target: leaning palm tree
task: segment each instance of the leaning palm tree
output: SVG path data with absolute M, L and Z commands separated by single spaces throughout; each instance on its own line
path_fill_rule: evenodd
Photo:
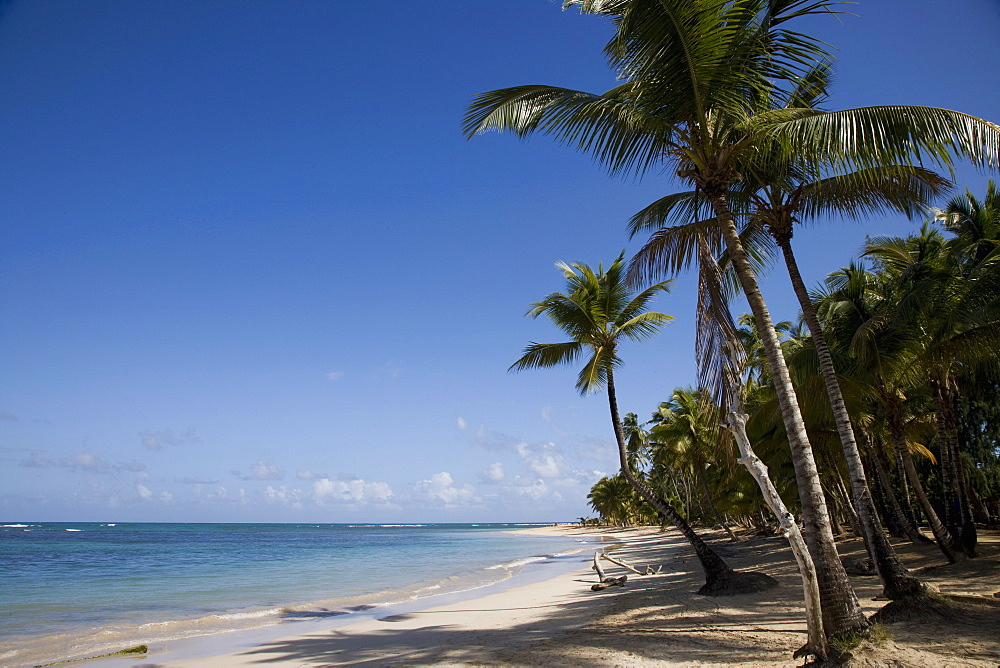
M 698 592 L 707 595 L 722 595 L 758 591 L 777 583 L 763 573 L 739 573 L 732 570 L 703 540 L 677 512 L 632 470 L 627 440 L 618 408 L 614 372 L 623 363 L 617 351 L 624 340 L 641 341 L 650 338 L 673 317 L 646 309 L 658 293 L 667 291 L 670 281 L 658 282 L 634 294 L 626 280 L 624 252 L 605 270 L 601 264 L 596 271 L 588 265 L 559 263 L 567 282 L 567 293 L 553 292 L 527 312 L 530 317 L 546 316 L 571 339 L 562 343 L 531 343 L 510 369 L 515 371 L 574 363 L 583 357 L 584 363 L 576 383 L 577 390 L 584 395 L 606 388 L 612 425 L 618 449 L 621 473 L 638 493 L 669 522 L 678 528 L 693 547 L 705 573 L 706 583 Z
M 762 142 L 762 149 L 773 151 L 769 158 L 741 168 L 743 179 L 733 184 L 729 197 L 734 212 L 744 218 L 747 230 L 765 229 L 770 239 L 762 239 L 759 234 L 747 236 L 759 254 L 767 254 L 775 246 L 779 249 L 801 309 L 802 316 L 811 333 L 820 373 L 841 443 L 861 532 L 884 587 L 883 595 L 894 600 L 922 592 L 922 585 L 902 565 L 880 523 L 830 350 L 791 246 L 796 223 L 823 215 L 857 218 L 889 209 L 911 216 L 925 210 L 926 202 L 951 184 L 948 180 L 927 169 L 904 164 L 877 165 L 830 174 L 818 173 L 815 165 L 787 155 L 779 142 Z M 709 208 L 698 204 L 703 194 L 696 192 L 666 196 L 633 216 L 628 227 L 632 236 L 645 229 L 655 232 L 635 257 L 636 270 L 647 275 L 664 274 L 677 267 L 676 253 L 692 230 L 711 226 L 715 220 L 703 220 L 699 226 L 685 225 L 682 217 Z M 796 85 L 785 101 L 785 110 L 817 110 L 826 98 L 831 76 L 831 66 L 822 62 Z
M 830 0 L 580 0 L 584 10 L 611 15 L 617 32 L 605 50 L 623 83 L 602 96 L 548 86 L 523 86 L 482 94 L 473 101 L 464 125 L 468 136 L 487 130 L 510 130 L 522 136 L 543 131 L 594 156 L 614 174 L 641 174 L 652 168 L 665 168 L 704 194 L 714 214 L 743 291 L 761 331 L 792 454 L 803 511 L 806 538 L 819 570 L 827 633 L 833 635 L 868 626 L 837 553 L 814 458 L 770 316 L 740 237 L 727 194 L 744 176 L 738 169 L 753 164 L 762 144 L 776 142 L 787 151 L 839 166 L 847 162 L 856 167 L 911 160 L 918 151 L 921 157 L 947 162 L 954 151 L 969 155 L 981 163 L 995 163 L 1000 152 L 1000 127 L 956 112 L 922 107 L 881 107 L 830 113 L 780 108 L 761 114 L 768 97 L 781 95 L 784 82 L 799 80 L 827 55 L 818 41 L 789 29 L 786 22 L 808 15 L 833 12 Z

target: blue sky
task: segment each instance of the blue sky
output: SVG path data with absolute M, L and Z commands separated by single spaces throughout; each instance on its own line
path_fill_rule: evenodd
M 506 374 L 528 340 L 560 340 L 551 325 L 522 317 L 529 303 L 563 286 L 555 261 L 607 262 L 629 244 L 624 231 L 628 216 L 675 186 L 655 173 L 639 183 L 611 180 L 589 158 L 545 139 L 489 135 L 466 141 L 459 130 L 464 109 L 476 92 L 538 82 L 602 92 L 614 84 L 600 51 L 611 30 L 603 19 L 562 10 L 549 0 L 396 2 L 125 2 L 68 0 L 0 3 L 0 520 L 130 521 L 553 521 L 587 514 L 585 495 L 596 478 L 617 468 L 604 398 L 577 396 L 571 369 Z M 850 8 L 859 15 L 812 22 L 809 28 L 839 49 L 832 108 L 898 103 L 941 106 L 1000 121 L 1000 2 L 990 0 L 914 0 L 867 0 Z M 622 409 L 646 415 L 677 386 L 694 380 L 692 281 L 682 277 L 656 308 L 677 318 L 656 341 L 622 351 L 627 363 L 618 380 Z M 807 282 L 814 283 L 855 256 L 866 234 L 905 234 L 917 223 L 892 218 L 803 229 L 795 239 Z M 797 315 L 786 279 L 777 273 L 763 283 L 776 318 Z M 959 183 L 981 193 L 988 176 L 964 169 Z

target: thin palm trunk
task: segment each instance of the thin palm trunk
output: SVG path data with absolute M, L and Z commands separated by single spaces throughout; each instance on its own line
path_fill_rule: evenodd
M 878 488 L 881 492 L 888 512 L 892 516 L 887 520 L 895 524 L 910 541 L 915 544 L 927 543 L 929 539 L 920 532 L 903 509 L 892 487 L 890 477 L 877 453 L 873 452 L 869 443 L 868 448 L 868 458 L 872 465 Z
M 816 312 L 798 268 L 791 246 L 790 235 L 775 238 L 783 254 L 787 270 L 801 309 L 812 336 L 826 390 L 842 447 L 849 477 L 854 504 L 865 540 L 884 588 L 883 593 L 887 598 L 896 599 L 920 593 L 924 588 L 919 580 L 910 574 L 903 565 L 883 530 L 876 511 L 862 462 L 854 431 L 837 376 L 831 353 Z
M 715 504 L 705 476 L 704 469 L 699 470 L 699 477 L 709 506 L 718 524 L 722 526 L 730 538 L 734 542 L 738 542 L 738 538 L 720 514 Z
M 886 401 L 887 415 L 891 437 L 897 454 L 902 463 L 905 474 L 910 483 L 919 505 L 926 518 L 937 543 L 949 562 L 956 563 L 961 560 L 961 555 L 955 544 L 952 536 L 938 516 L 924 490 L 911 455 L 904 439 L 902 421 L 898 404 L 896 400 L 890 398 Z
M 618 408 L 614 382 L 613 373 L 609 370 L 607 374 L 607 390 L 610 412 L 619 452 L 621 471 L 634 489 L 664 517 L 678 529 L 692 545 L 706 576 L 706 583 L 698 592 L 703 593 L 714 592 L 719 586 L 731 579 L 734 572 L 703 540 L 677 512 L 644 482 L 634 475 L 629 466 L 626 440 Z
M 716 192 L 707 192 L 744 294 L 754 316 L 763 344 L 789 442 L 803 514 L 804 536 L 817 570 L 817 576 L 823 604 L 824 626 L 828 635 L 834 636 L 868 627 L 869 623 L 861 608 L 836 549 L 817 468 L 791 381 L 771 318 L 744 250 L 723 190 Z
M 942 458 L 942 471 L 945 469 L 944 451 L 948 453 L 948 469 L 952 483 L 950 494 L 945 494 L 946 508 L 951 511 L 950 518 L 958 530 L 952 529 L 952 534 L 959 537 L 959 546 L 969 557 L 975 557 L 978 538 L 973 517 L 958 445 L 957 417 L 954 397 L 947 384 L 932 378 L 930 384 L 936 409 L 936 423 Z

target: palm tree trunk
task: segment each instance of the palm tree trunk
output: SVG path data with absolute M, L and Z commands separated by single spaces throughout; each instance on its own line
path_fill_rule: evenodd
M 919 593 L 924 589 L 919 580 L 910 574 L 898 558 L 881 525 L 873 501 L 849 414 L 842 393 L 830 350 L 813 304 L 800 273 L 793 253 L 790 235 L 775 239 L 781 249 L 791 282 L 807 325 L 811 332 L 821 371 L 834 419 L 841 442 L 851 486 L 852 495 L 865 542 L 868 546 L 883 586 L 883 595 L 892 600 Z
M 706 587 L 714 586 L 716 582 L 727 579 L 733 571 L 698 535 L 685 520 L 681 518 L 667 502 L 662 499 L 644 482 L 635 476 L 628 464 L 626 440 L 618 409 L 613 374 L 608 370 L 607 388 L 610 411 L 618 448 L 622 473 L 637 492 L 680 531 L 692 545 L 706 575 Z
M 903 427 L 898 405 L 896 400 L 890 397 L 884 403 L 887 410 L 887 418 L 890 429 L 890 435 L 897 453 L 903 464 L 905 473 L 917 498 L 919 505 L 925 516 L 938 545 L 950 563 L 956 563 L 961 560 L 961 556 L 955 545 L 953 538 L 938 516 L 924 490 L 910 453 L 903 436 Z
M 822 603 L 815 565 L 794 517 L 786 508 L 776 488 L 767 473 L 767 468 L 754 452 L 746 432 L 747 415 L 742 412 L 742 400 L 736 396 L 730 411 L 727 425 L 737 442 L 741 457 L 740 461 L 753 476 L 772 511 L 782 527 L 789 542 L 803 581 L 804 598 L 806 610 L 809 652 L 815 655 L 819 662 L 825 662 L 828 650 L 823 623 Z
M 699 477 L 709 506 L 718 523 L 724 528 L 730 538 L 734 542 L 738 542 L 738 538 L 719 513 L 716 507 L 704 473 L 704 468 L 699 469 Z
M 882 493 L 888 513 L 893 516 L 886 520 L 894 523 L 912 543 L 917 544 L 925 543 L 929 541 L 917 528 L 903 510 L 892 487 L 889 475 L 877 453 L 872 451 L 870 443 L 867 444 L 868 458 L 872 464 L 878 488 Z
M 948 468 L 952 482 L 950 494 L 945 493 L 946 509 L 950 509 L 951 522 L 958 526 L 958 531 L 952 530 L 953 535 L 959 536 L 959 546 L 970 557 L 976 557 L 977 534 L 968 496 L 965 478 L 958 446 L 958 431 L 954 397 L 948 386 L 946 381 L 942 383 L 932 378 L 930 384 L 936 409 L 936 423 L 939 443 L 942 454 L 942 472 L 945 468 L 944 451 L 948 452 Z
M 773 323 L 742 245 L 734 220 L 723 191 L 717 193 L 707 192 L 723 234 L 730 257 L 756 322 L 763 344 L 789 442 L 803 514 L 805 539 L 816 567 L 823 605 L 824 627 L 828 635 L 832 636 L 869 627 L 869 623 L 862 610 L 837 552 L 815 460 Z

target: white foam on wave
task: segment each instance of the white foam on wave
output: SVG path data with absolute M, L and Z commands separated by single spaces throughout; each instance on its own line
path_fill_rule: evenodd
M 386 528 L 413 527 L 425 527 L 425 524 L 383 524 L 379 527 Z
M 64 530 L 68 532 L 80 532 L 83 530 L 78 529 L 68 528 Z
M 540 561 L 543 561 L 551 557 L 544 555 L 539 555 L 515 560 L 501 564 L 486 567 L 486 570 L 492 570 L 516 568 L 517 567 Z
M 5 528 L 24 528 L 32 525 L 20 524 L 3 524 L 5 525 L 0 525 L 0 527 Z
M 248 612 L 217 614 L 210 615 L 213 619 L 228 620 L 236 620 L 257 619 L 282 614 L 287 608 L 272 608 L 268 609 Z

